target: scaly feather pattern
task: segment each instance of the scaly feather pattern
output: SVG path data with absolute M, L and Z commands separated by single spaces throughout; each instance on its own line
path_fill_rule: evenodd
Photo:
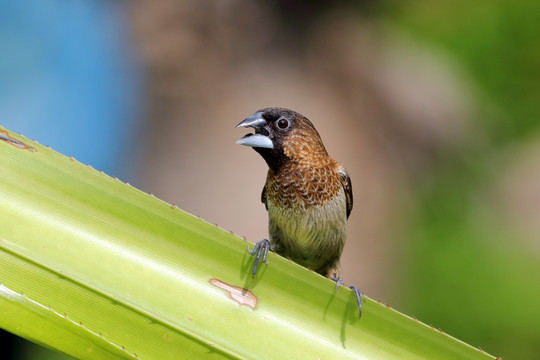
M 257 254 L 252 273 L 256 273 L 259 260 L 263 252 L 263 263 L 269 248 L 297 263 L 335 280 L 338 285 L 343 284 L 339 277 L 339 261 L 346 239 L 347 220 L 352 209 L 353 201 L 351 180 L 345 168 L 329 156 L 317 131 L 311 122 L 299 113 L 283 108 L 268 108 L 260 110 L 244 120 L 238 126 L 255 128 L 255 134 L 248 134 L 237 142 L 252 147 L 264 158 L 269 168 L 261 199 L 269 213 L 269 240 L 260 241 L 250 253 Z M 357 287 L 351 286 L 355 293 L 360 313 L 362 294 Z

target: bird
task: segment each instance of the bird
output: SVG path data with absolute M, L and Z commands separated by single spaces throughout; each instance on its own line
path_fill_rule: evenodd
M 254 128 L 254 133 L 248 133 L 235 143 L 253 148 L 264 159 L 268 166 L 266 181 L 262 189 L 261 200 L 268 212 L 268 227 L 269 239 L 264 239 L 256 243 L 254 248 L 247 251 L 256 257 L 252 270 L 252 277 L 256 274 L 260 260 L 265 263 L 270 250 L 335 281 L 337 290 L 344 283 L 339 276 L 340 260 L 347 234 L 347 221 L 353 206 L 353 197 L 351 180 L 348 172 L 342 165 L 330 157 L 316 128 L 306 117 L 292 110 L 279 107 L 268 107 L 257 111 L 239 123 L 236 128 Z M 360 317 L 362 313 L 363 294 L 358 287 L 350 285 L 355 294 Z

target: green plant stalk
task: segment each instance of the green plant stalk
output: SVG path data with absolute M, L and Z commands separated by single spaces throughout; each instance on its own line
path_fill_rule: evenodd
M 489 355 L 366 297 L 362 319 L 358 319 L 354 294 L 343 286 L 337 294 L 335 283 L 274 254 L 269 254 L 268 261 L 252 279 L 250 271 L 253 259 L 246 251 L 249 242 L 104 174 L 23 137 L 0 130 L 0 328 L 81 359 L 117 359 L 128 358 L 151 359 L 256 359 L 494 359 Z

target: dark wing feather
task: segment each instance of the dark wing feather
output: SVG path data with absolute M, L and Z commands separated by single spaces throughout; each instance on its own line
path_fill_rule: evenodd
M 353 202 L 352 185 L 350 177 L 347 171 L 343 166 L 339 166 L 338 170 L 337 171 L 340 177 L 340 181 L 343 188 L 345 192 L 346 198 L 346 208 L 347 218 L 348 218 L 351 212 L 353 206 Z
M 266 189 L 266 185 L 265 185 L 262 190 L 261 197 L 261 201 L 265 206 L 266 210 L 268 210 L 267 199 Z

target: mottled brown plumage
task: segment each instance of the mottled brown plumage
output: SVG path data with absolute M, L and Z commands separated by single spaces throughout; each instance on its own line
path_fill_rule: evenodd
M 264 127 L 255 127 L 256 131 L 272 140 L 272 148 L 254 146 L 255 150 L 261 154 L 268 164 L 269 168 L 261 199 L 269 213 L 269 231 L 271 247 L 276 252 L 323 275 L 338 277 L 339 261 L 346 238 L 346 222 L 352 208 L 352 190 L 349 176 L 346 169 L 329 156 L 317 130 L 307 118 L 293 111 L 280 108 L 266 108 L 255 113 L 266 123 Z M 285 127 L 283 121 L 288 122 Z M 250 136 L 243 138 L 249 140 Z
M 261 199 L 269 213 L 269 240 L 259 241 L 250 253 L 257 256 L 251 274 L 256 273 L 260 257 L 266 263 L 266 255 L 269 248 L 301 265 L 309 268 L 336 281 L 338 286 L 342 284 L 339 274 L 339 261 L 346 239 L 347 220 L 352 209 L 353 203 L 351 180 L 345 168 L 329 156 L 319 134 L 311 122 L 299 113 L 283 108 L 266 108 L 258 111 L 241 122 L 237 127 L 250 127 L 255 129 L 255 134 L 248 134 L 236 142 L 253 148 L 264 158 L 269 168 Z M 362 308 L 361 302 L 363 295 L 357 287 L 353 285 L 349 287 L 355 292 L 360 315 Z

